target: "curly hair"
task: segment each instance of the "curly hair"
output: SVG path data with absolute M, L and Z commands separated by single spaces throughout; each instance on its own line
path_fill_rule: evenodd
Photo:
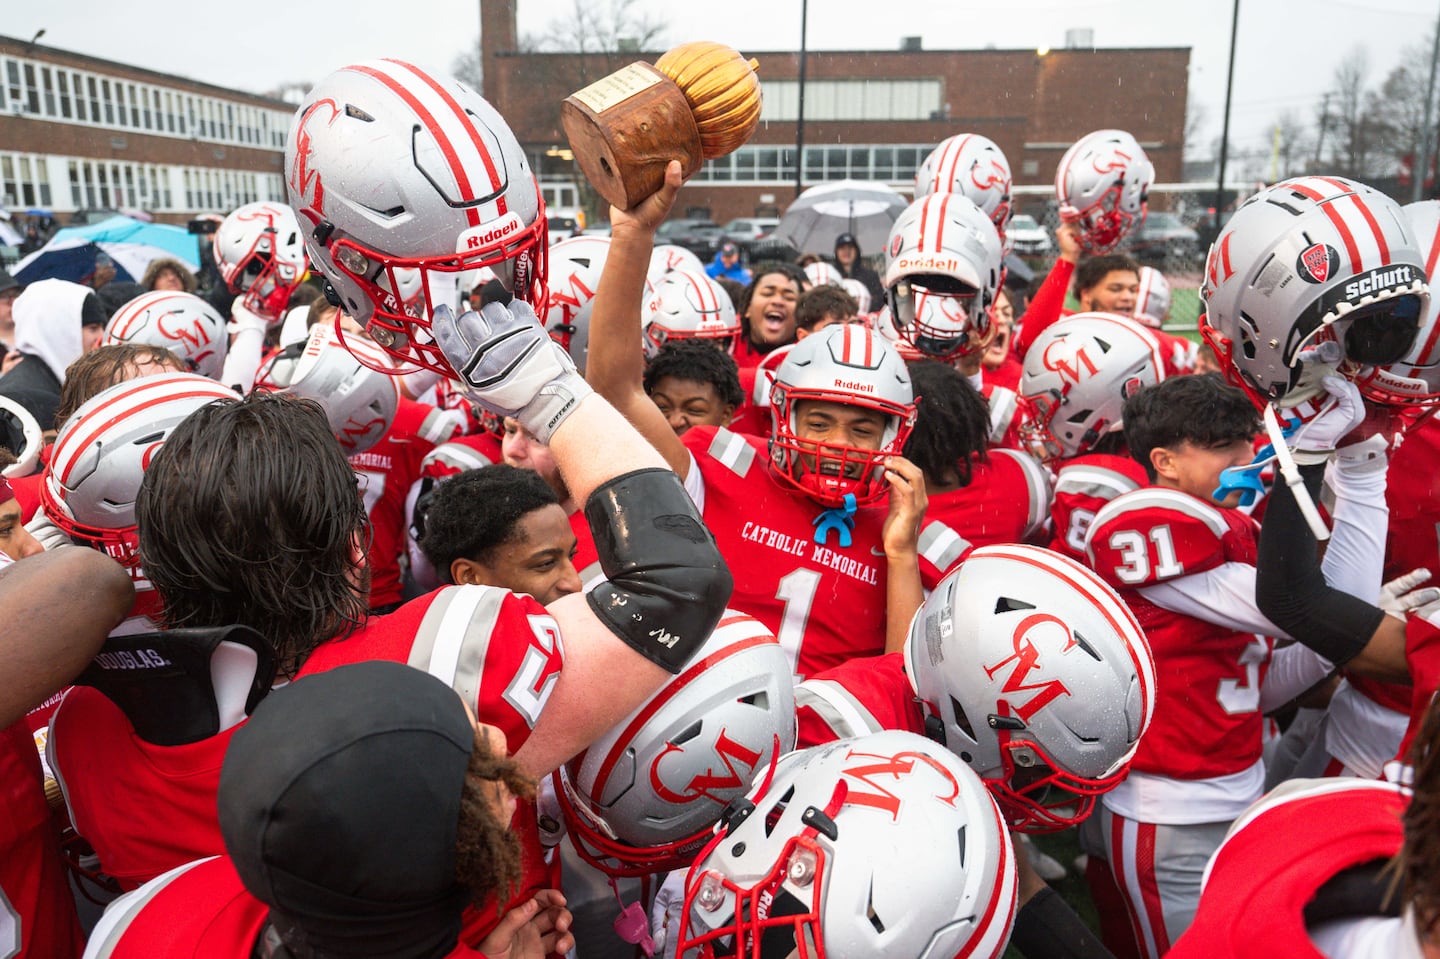
M 55 418 L 55 427 L 58 431 L 80 406 L 107 388 L 135 377 L 137 372 L 145 367 L 158 367 L 154 372 L 186 372 L 186 365 L 177 355 L 163 347 L 146 344 L 111 344 L 82 355 L 67 367 Z
M 420 549 L 433 565 L 443 584 L 453 584 L 450 568 L 454 560 L 462 558 L 487 563 L 493 550 L 513 540 L 517 534 L 517 525 L 524 516 L 547 505 L 559 505 L 559 499 L 550 486 L 534 471 L 501 464 L 463 472 L 438 484 L 432 493 L 424 515 L 424 532 L 419 542 Z
M 936 481 L 966 486 L 971 482 L 973 462 L 987 460 L 989 425 L 988 404 L 963 374 L 950 365 L 932 360 L 908 363 L 917 407 L 916 424 L 903 449 L 903 454 Z
M 659 382 L 666 377 L 713 385 L 719 400 L 737 409 L 744 404 L 744 394 L 740 381 L 738 368 L 734 358 L 705 341 L 692 339 L 667 343 L 648 364 L 643 375 L 643 387 L 648 396 Z
M 165 627 L 248 625 L 260 632 L 274 647 L 283 674 L 292 676 L 319 644 L 354 631 L 366 618 L 368 585 L 353 561 L 354 550 L 365 547 L 368 523 L 355 476 L 333 436 L 323 409 L 317 403 L 277 393 L 256 392 L 242 400 L 217 402 L 193 412 L 174 431 L 147 468 L 135 503 L 142 566 L 162 599 Z
M 151 261 L 144 272 L 140 285 L 147 291 L 153 291 L 161 273 L 168 271 L 174 274 L 181 283 L 184 292 L 194 294 L 197 286 L 197 279 L 191 269 L 179 260 L 174 258 L 163 257 Z
M 1204 447 L 1212 447 L 1240 439 L 1250 439 L 1260 431 L 1261 425 L 1256 411 L 1242 391 L 1225 383 L 1218 374 L 1197 374 L 1169 378 L 1139 391 L 1126 400 L 1123 410 L 1123 435 L 1131 456 L 1144 467 L 1151 482 L 1155 482 L 1156 474 L 1149 454 L 1156 448 L 1174 449 L 1185 442 Z
M 829 316 L 840 322 L 846 322 L 857 316 L 859 308 L 856 299 L 841 287 L 829 284 L 823 284 L 802 293 L 796 305 L 795 316 L 797 329 L 810 331 Z
M 477 903 L 493 897 L 498 912 L 505 901 L 512 897 L 521 880 L 521 844 L 509 823 L 497 817 L 490 800 L 495 783 L 503 784 L 517 799 L 530 799 L 535 793 L 534 784 L 524 775 L 515 759 L 495 755 L 477 726 L 474 745 L 467 768 L 461 798 L 456 840 L 455 879 L 471 892 Z
M 742 336 L 748 340 L 750 336 L 750 326 L 747 313 L 755 292 L 762 280 L 768 275 L 777 274 L 787 277 L 795 283 L 797 298 L 806 288 L 808 280 L 801 268 L 792 264 L 776 261 L 767 261 L 755 265 L 752 269 L 752 280 L 743 290 L 736 304 L 736 308 L 742 327 Z

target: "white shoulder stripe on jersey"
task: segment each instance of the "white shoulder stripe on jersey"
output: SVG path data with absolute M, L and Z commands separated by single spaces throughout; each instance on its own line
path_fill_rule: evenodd
M 134 890 L 121 896 L 108 905 L 91 934 L 84 955 L 85 959 L 110 959 L 131 923 L 146 905 L 174 880 L 189 870 L 219 857 L 213 856 L 189 862 L 165 872 Z
M 1099 466 L 1077 466 L 1062 467 L 1055 483 L 1055 492 L 1085 495 L 1108 500 L 1140 488 L 1134 480 L 1118 471 Z
M 743 476 L 747 474 L 753 462 L 754 450 L 743 437 L 727 429 L 721 428 L 716 432 L 708 451 L 714 459 L 738 475 Z
M 883 731 L 883 726 L 850 692 L 837 682 L 811 679 L 800 683 L 795 690 L 795 704 L 797 711 L 803 707 L 810 707 L 839 738 L 849 738 Z
M 998 443 L 1002 441 L 1016 415 L 1018 407 L 1018 398 L 1015 392 L 1003 387 L 995 387 L 988 400 L 988 407 L 990 419 L 990 434 L 989 438 L 992 443 Z
M 1048 518 L 1053 495 L 1051 480 L 1047 471 L 1034 457 L 1022 451 L 1004 448 L 991 451 L 992 455 L 997 454 L 1009 457 L 1019 464 L 1026 479 L 1029 495 L 1029 520 L 1026 532 L 1027 537 L 1040 528 Z
M 943 573 L 961 555 L 973 545 L 940 520 L 933 520 L 923 526 L 917 545 L 921 556 Z
M 466 585 L 446 588 L 431 604 L 417 632 L 408 664 L 426 671 L 451 686 L 472 706 L 477 703 L 488 648 L 501 605 L 510 592 L 496 587 Z
M 1113 500 L 1097 512 L 1091 528 L 1099 527 L 1124 512 L 1150 508 L 1170 510 L 1188 515 L 1205 523 L 1218 538 L 1228 531 L 1228 525 L 1219 510 L 1183 492 L 1159 487 L 1146 487 L 1126 494 Z

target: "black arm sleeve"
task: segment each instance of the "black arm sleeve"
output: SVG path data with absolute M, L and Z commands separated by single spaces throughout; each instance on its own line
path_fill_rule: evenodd
M 586 595 L 589 605 L 611 632 L 646 658 L 677 675 L 708 638 L 724 612 L 733 590 L 733 578 L 714 540 L 675 472 L 661 469 L 647 469 L 624 474 L 600 486 L 587 501 L 584 509 L 606 580 Z
M 1372 604 L 1328 585 L 1324 580 L 1315 539 L 1288 485 L 1278 480 L 1270 493 L 1259 541 L 1255 602 L 1262 613 L 1295 639 L 1337 665 L 1350 661 L 1364 648 L 1384 618 L 1384 612 Z M 1299 467 L 1307 488 L 1316 501 L 1324 472 L 1324 463 Z
M 1024 904 L 1017 913 L 1010 944 L 1027 959 L 1114 959 L 1113 955 L 1084 923 L 1057 891 L 1047 887 Z

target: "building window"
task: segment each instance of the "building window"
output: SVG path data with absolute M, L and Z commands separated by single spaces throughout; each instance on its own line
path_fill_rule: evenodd
M 805 119 L 816 121 L 909 121 L 930 119 L 943 109 L 943 83 L 938 79 L 876 79 L 872 80 L 809 80 L 805 88 Z M 761 121 L 794 121 L 798 115 L 798 82 L 794 80 L 766 80 Z
M 804 157 L 804 180 L 809 183 L 851 178 L 902 184 L 912 181 L 920 164 L 932 149 L 931 145 L 861 145 L 857 146 L 824 146 L 806 147 Z M 741 147 L 729 156 L 706 162 L 694 178 L 700 181 L 774 183 L 795 181 L 795 152 L 793 148 L 748 145 Z
M 49 116 L 58 116 L 57 110 L 52 71 L 50 67 L 42 66 L 41 71 L 41 77 L 44 94 L 45 114 Z
M 27 97 L 27 107 L 29 112 L 37 114 L 41 113 L 39 92 L 36 80 L 34 65 L 27 62 L 24 66 L 24 74 Z
M 97 79 L 93 76 L 87 76 L 87 85 L 90 101 L 90 120 L 95 123 L 100 123 L 102 115 L 101 108 L 101 102 L 98 90 Z
M 59 94 L 60 115 L 66 119 L 73 119 L 73 111 L 69 85 L 69 76 L 67 72 L 62 70 L 57 73 L 57 83 Z

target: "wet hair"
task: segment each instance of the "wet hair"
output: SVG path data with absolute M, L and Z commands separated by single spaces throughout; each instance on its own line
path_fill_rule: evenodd
M 183 360 L 166 348 L 147 344 L 130 343 L 105 345 L 83 355 L 67 366 L 55 417 L 55 428 L 60 430 L 79 407 L 103 390 L 133 377 L 133 370 L 141 366 L 158 366 L 164 371 L 184 372 L 187 368 Z
M 334 437 L 323 409 L 314 401 L 258 390 L 242 400 L 217 402 L 196 410 L 178 425 L 147 468 L 135 503 L 141 561 L 163 604 L 162 622 L 167 628 L 248 625 L 260 632 L 274 647 L 283 675 L 293 675 L 317 645 L 353 632 L 366 618 L 368 585 L 352 560 L 354 550 L 368 545 L 368 523 L 356 477 Z
M 652 393 L 659 381 L 667 377 L 712 385 L 720 401 L 737 409 L 743 405 L 745 399 L 736 362 L 733 357 L 703 340 L 691 339 L 667 343 L 647 365 L 643 378 L 643 387 L 647 395 Z
M 517 799 L 530 799 L 535 791 L 533 783 L 526 778 L 513 758 L 495 755 L 477 727 L 475 734 L 475 742 L 466 771 L 456 835 L 455 880 L 469 890 L 477 903 L 493 897 L 498 910 L 518 889 L 522 876 L 521 844 L 508 823 L 497 818 L 487 798 L 486 783 L 502 782 Z
M 1083 291 L 1091 289 L 1099 284 L 1111 271 L 1129 271 L 1139 275 L 1139 265 L 1132 257 L 1121 253 L 1111 253 L 1092 257 L 1082 260 L 1075 269 L 1072 290 L 1078 298 Z
M 776 261 L 766 261 L 752 267 L 752 280 L 744 289 L 736 305 L 737 313 L 740 319 L 743 337 L 748 340 L 750 336 L 750 327 L 747 314 L 756 289 L 764 277 L 773 274 L 780 274 L 792 280 L 795 284 L 797 295 L 804 292 L 808 285 L 808 279 L 801 268 L 792 264 Z
M 184 292 L 195 293 L 197 281 L 194 273 L 180 261 L 174 258 L 160 258 L 152 261 L 145 270 L 140 285 L 147 291 L 153 291 L 161 273 L 168 271 L 174 273 L 181 283 Z
M 802 294 L 795 307 L 795 317 L 797 329 L 809 331 L 826 318 L 832 316 L 843 322 L 854 318 L 858 313 L 858 304 L 854 297 L 841 287 L 829 284 L 822 284 L 811 289 Z
M 1197 446 L 1211 447 L 1253 437 L 1262 429 L 1257 413 L 1241 389 L 1225 384 L 1218 374 L 1175 376 L 1141 390 L 1126 401 L 1123 411 L 1125 441 L 1133 458 L 1143 466 L 1151 482 L 1157 477 L 1149 455 L 1156 448 L 1174 449 L 1187 441 Z
M 487 563 L 495 549 L 514 540 L 518 534 L 518 524 L 524 516 L 547 505 L 559 505 L 555 491 L 534 471 L 501 464 L 463 472 L 437 485 L 432 494 L 425 516 L 425 531 L 418 544 L 444 584 L 452 584 L 450 566 L 457 558 Z
M 962 487 L 971 483 L 973 462 L 986 460 L 990 425 L 987 402 L 962 373 L 950 365 L 932 360 L 907 363 L 917 404 L 917 414 L 915 426 L 903 449 L 904 456 L 937 481 L 957 481 Z

